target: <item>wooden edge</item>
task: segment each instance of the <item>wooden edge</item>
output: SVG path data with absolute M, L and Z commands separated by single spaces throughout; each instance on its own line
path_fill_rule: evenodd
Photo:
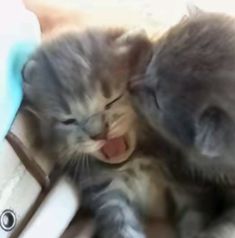
M 33 216 L 34 214 L 37 210 L 48 193 L 49 189 L 48 189 L 41 191 L 41 192 L 32 206 L 29 210 L 26 215 L 23 219 L 17 226 L 15 230 L 11 235 L 10 238 L 18 238 L 21 233 L 23 230 L 27 225 L 30 220 Z
M 50 180 L 48 176 L 37 163 L 35 159 L 33 159 L 33 157 L 28 150 L 17 136 L 11 132 L 9 132 L 6 137 L 7 140 L 14 150 L 25 167 L 29 172 L 37 181 L 41 186 L 43 190 L 48 188 L 50 184 Z

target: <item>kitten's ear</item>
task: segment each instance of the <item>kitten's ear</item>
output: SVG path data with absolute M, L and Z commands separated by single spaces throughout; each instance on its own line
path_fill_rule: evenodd
M 187 12 L 189 17 L 193 17 L 202 15 L 204 12 L 204 11 L 197 6 L 192 3 L 187 3 L 187 7 L 185 8 L 187 8 Z
M 28 102 L 25 101 L 25 99 L 23 99 L 22 107 L 23 111 L 29 112 L 30 114 L 39 120 L 40 119 L 41 119 L 39 115 L 36 110 L 33 109 Z
M 36 68 L 36 61 L 34 60 L 29 60 L 24 66 L 22 72 L 23 79 L 23 83 L 25 83 L 29 84 L 31 81 L 33 77 L 33 73 L 35 68 Z
M 118 37 L 115 41 L 116 53 L 123 63 L 128 63 L 128 66 L 131 71 L 134 72 L 137 70 L 141 70 L 141 68 L 146 66 L 147 62 L 149 62 L 150 59 L 152 54 L 152 43 L 148 37 L 145 31 L 141 29 L 136 29 L 127 32 Z
M 33 95 L 32 96 L 32 91 L 31 82 L 33 79 L 33 72 L 36 65 L 35 61 L 31 60 L 29 60 L 24 66 L 22 71 L 23 85 L 24 100 L 24 104 L 27 104 L 29 102 Z
M 225 152 L 227 147 L 231 140 L 231 125 L 230 121 L 225 112 L 217 108 L 213 107 L 205 110 L 205 111 L 200 118 L 196 126 L 196 138 L 195 142 L 196 146 L 202 154 L 211 158 L 221 156 Z
M 22 105 L 23 105 L 22 109 L 29 112 L 33 115 L 38 118 L 39 118 L 38 114 L 36 112 L 32 107 L 31 104 L 31 100 L 33 99 L 34 95 L 34 91 L 31 84 L 34 77 L 33 76 L 36 66 L 36 62 L 33 60 L 29 60 L 24 66 L 22 71 L 23 83 L 23 95 L 24 93 L 23 101 Z

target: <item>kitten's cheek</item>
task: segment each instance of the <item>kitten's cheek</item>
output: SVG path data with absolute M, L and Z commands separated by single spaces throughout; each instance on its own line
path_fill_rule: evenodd
M 128 133 L 131 129 L 135 127 L 135 117 L 134 112 L 123 117 L 119 120 L 115 122 L 110 126 L 110 130 L 108 134 L 108 138 L 113 138 L 124 135 L 124 134 Z

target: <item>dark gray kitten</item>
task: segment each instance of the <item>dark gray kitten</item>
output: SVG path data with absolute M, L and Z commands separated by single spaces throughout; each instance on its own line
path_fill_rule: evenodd
M 145 237 L 139 218 L 140 215 L 149 216 L 166 217 L 165 183 L 161 173 L 161 167 L 150 158 L 146 156 L 136 149 L 137 145 L 144 139 L 145 135 L 131 105 L 129 94 L 126 88 L 128 79 L 134 75 L 143 71 L 151 53 L 151 44 L 145 35 L 120 31 L 103 31 L 94 29 L 83 32 L 74 32 L 66 33 L 42 45 L 30 58 L 23 71 L 25 100 L 24 105 L 38 120 L 42 140 L 47 149 L 65 168 L 65 172 L 70 175 L 73 180 L 78 183 L 81 194 L 82 206 L 91 209 L 95 216 L 97 225 L 97 234 L 103 238 L 141 238 Z M 139 131 L 142 140 L 139 140 Z
M 177 217 L 181 237 L 229 238 L 235 236 L 235 113 L 235 21 L 230 17 L 218 14 L 212 14 L 195 11 L 189 17 L 185 17 L 181 22 L 169 30 L 156 44 L 152 59 L 147 68 L 145 77 L 140 80 L 134 80 L 130 85 L 130 89 L 135 100 L 137 110 L 144 116 L 155 131 L 161 134 L 180 151 L 181 156 L 168 158 L 168 166 L 175 179 L 175 187 L 173 193 L 180 212 Z

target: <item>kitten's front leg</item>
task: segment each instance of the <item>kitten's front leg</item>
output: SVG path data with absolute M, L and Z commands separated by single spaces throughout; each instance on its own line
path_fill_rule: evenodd
M 197 210 L 190 209 L 185 212 L 185 213 L 182 217 L 177 223 L 177 228 L 178 238 L 196 238 L 198 234 L 200 234 L 203 229 L 207 223 L 208 218 L 207 215 L 202 212 Z
M 139 221 L 135 211 L 131 205 L 129 204 L 127 199 L 124 194 L 118 191 L 105 191 L 97 196 L 93 201 L 92 207 L 95 208 L 95 219 L 97 232 L 96 233 L 99 238 L 144 238 L 146 237 L 142 229 L 142 227 Z
M 212 222 L 211 226 L 194 238 L 234 238 L 235 236 L 235 207 L 233 208 L 231 208 L 225 213 L 217 220 L 213 222 Z
M 223 212 L 216 220 L 212 220 L 210 223 L 203 232 L 202 232 L 195 238 L 234 238 L 235 236 L 235 189 L 225 187 L 225 188 L 218 191 L 222 199 L 219 204 L 223 210 Z

